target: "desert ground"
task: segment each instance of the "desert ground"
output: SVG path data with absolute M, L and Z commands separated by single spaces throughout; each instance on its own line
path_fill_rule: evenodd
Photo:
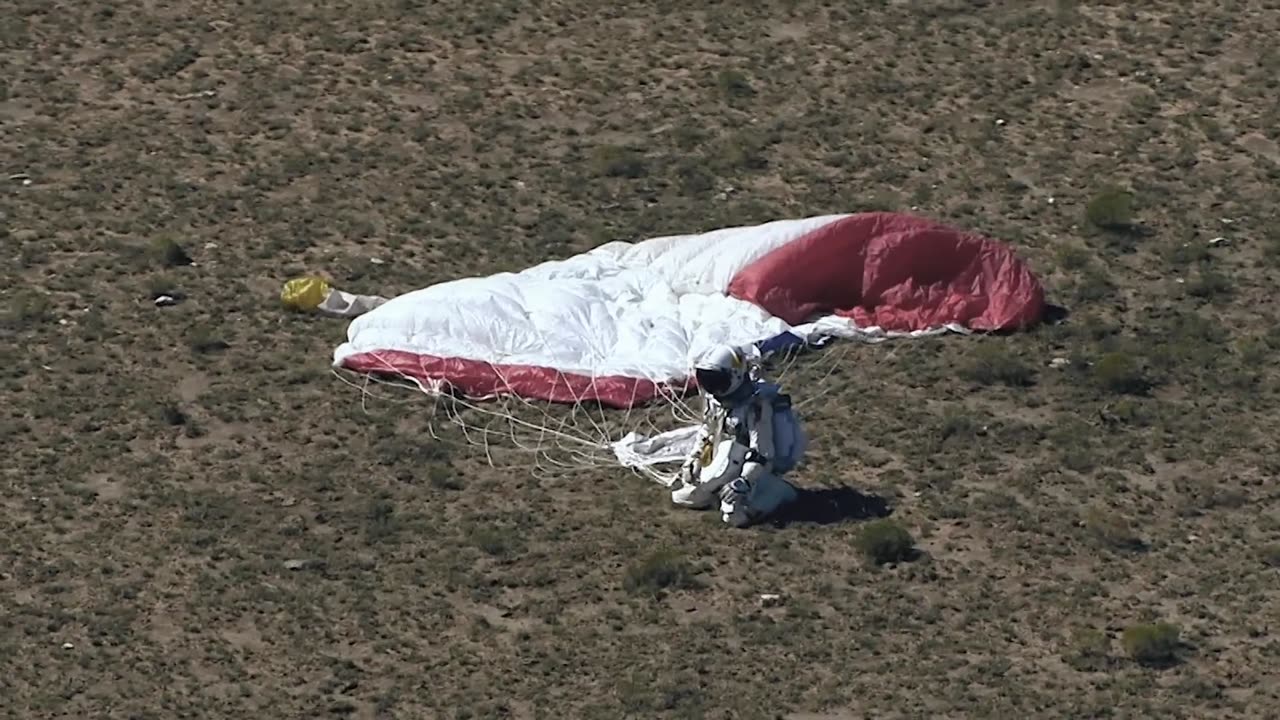
M 0 379 L 1 383 L 0 715 L 33 718 L 1273 718 L 1280 715 L 1280 524 L 1275 289 L 1280 263 L 1280 6 L 1262 0 L 1113 2 L 459 2 L 67 3 L 9 0 L 0 12 Z M 617 467 L 558 474 L 492 467 L 419 392 L 368 394 L 336 377 L 329 364 L 346 322 L 282 308 L 279 288 L 290 278 L 316 273 L 349 291 L 389 296 L 464 275 L 510 271 L 613 241 L 872 208 L 913 212 L 1006 241 L 1033 266 L 1062 315 L 1022 332 L 840 345 L 800 358 L 785 379 L 813 436 L 809 460 L 792 478 L 814 503 L 745 531 L 670 504 L 661 485 Z

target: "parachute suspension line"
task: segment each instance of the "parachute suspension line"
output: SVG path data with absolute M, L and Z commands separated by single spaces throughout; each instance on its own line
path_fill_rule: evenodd
M 692 394 L 701 399 L 702 412 L 693 408 L 688 385 L 682 386 L 661 380 L 643 369 L 644 379 L 654 384 L 656 405 L 648 408 L 637 402 L 640 384 L 633 384 L 631 400 L 622 411 L 622 432 L 611 421 L 607 406 L 586 396 L 598 397 L 598 380 L 592 374 L 586 394 L 574 387 L 565 376 L 560 378 L 574 401 L 565 412 L 551 412 L 563 408 L 566 403 L 531 400 L 511 391 L 510 381 L 502 367 L 490 364 L 501 386 L 495 392 L 479 397 L 463 396 L 450 392 L 444 383 L 403 376 L 386 367 L 392 379 L 367 372 L 355 383 L 336 370 L 333 375 L 361 393 L 361 409 L 370 414 L 369 399 L 402 403 L 413 402 L 375 391 L 378 386 L 414 387 L 433 401 L 433 414 L 426 427 L 435 441 L 449 442 L 436 431 L 436 417 L 456 426 L 466 443 L 480 449 L 489 467 L 499 468 L 496 438 L 532 456 L 532 462 L 516 466 L 541 478 L 568 473 L 619 467 L 619 460 L 612 450 L 612 444 L 630 431 L 648 430 L 657 436 L 674 428 L 661 426 L 673 421 L 684 427 L 705 423 L 706 400 L 699 391 Z M 826 371 L 813 385 L 823 386 L 817 394 L 799 400 L 795 405 L 804 406 L 830 392 L 827 382 L 853 343 L 834 343 L 823 352 Z M 804 349 L 785 352 L 773 382 L 782 382 L 800 366 Z M 635 473 L 669 487 L 675 472 L 663 473 L 655 466 L 639 464 L 627 467 Z M 769 363 L 765 357 L 755 361 L 763 375 Z M 486 400 L 496 400 L 497 407 L 476 404 Z M 897 352 L 892 352 L 881 360 L 891 359 Z M 655 422 L 661 417 L 669 418 L 667 422 Z M 583 406 L 596 403 L 596 410 Z M 687 377 L 694 377 L 690 366 Z
M 596 439 L 600 448 L 608 448 L 612 443 L 612 438 L 605 428 L 609 425 L 603 403 L 595 400 L 600 417 L 600 424 L 595 422 L 590 409 L 581 397 L 575 393 L 574 413 L 580 405 L 585 408 L 585 413 L 598 434 Z M 590 352 L 593 365 L 590 375 L 590 389 L 595 399 L 600 397 L 597 384 L 599 374 L 595 372 L 597 365 L 606 359 L 605 354 L 593 345 Z M 635 403 L 636 393 L 638 389 L 634 384 L 632 390 L 632 401 L 626 410 L 624 422 L 629 426 Z M 551 341 L 541 329 L 535 325 L 535 330 L 544 344 L 550 345 Z M 561 378 L 565 380 L 566 387 L 573 393 L 572 384 L 561 373 Z
M 507 434 L 497 432 L 486 427 L 481 429 L 486 440 L 489 435 L 498 435 L 508 438 L 520 449 L 533 454 L 539 467 L 544 459 L 551 464 L 564 469 L 588 469 L 604 466 L 578 450 L 566 450 L 572 454 L 585 458 L 589 461 L 586 468 L 559 462 L 548 456 L 542 447 L 527 447 L 514 432 Z M 550 431 L 546 428 L 539 428 L 516 417 L 511 413 L 503 413 L 492 411 L 456 397 L 450 397 L 450 400 L 465 408 L 490 418 L 490 423 L 499 420 L 506 420 L 511 424 L 527 425 L 533 429 L 541 431 Z M 476 428 L 469 428 L 469 424 L 462 419 L 460 413 L 455 412 L 450 415 L 452 421 L 469 437 L 469 432 Z M 566 439 L 577 442 L 585 442 L 577 438 L 565 435 Z
M 828 366 L 825 373 L 817 380 L 811 383 L 811 386 L 819 388 L 818 392 L 794 403 L 795 407 L 803 407 L 814 400 L 824 396 L 831 391 L 825 382 L 840 365 L 840 360 L 850 351 L 851 345 L 841 344 L 823 354 L 831 356 L 826 358 Z
M 565 430 L 565 424 L 576 416 L 578 408 L 574 406 L 571 411 L 568 418 L 562 418 L 559 422 L 559 429 L 552 429 L 549 424 L 554 422 L 546 409 L 535 407 L 532 401 L 513 393 L 507 398 L 514 398 L 515 402 L 533 411 L 542 413 L 543 424 L 539 425 L 528 423 L 529 427 L 538 432 L 539 443 L 545 440 L 548 434 L 555 438 L 558 442 L 565 437 L 570 437 Z M 498 367 L 492 366 L 494 372 L 508 390 L 511 385 Z M 580 433 L 575 439 L 580 442 L 590 444 L 596 444 L 583 436 L 576 424 L 572 428 Z M 517 419 L 514 413 L 502 413 L 513 426 Z M 546 406 L 551 406 L 550 401 L 546 401 Z M 562 450 L 567 449 L 560 444 Z M 513 442 L 514 440 L 514 426 L 513 429 Z
M 536 425 L 516 416 L 510 412 L 498 412 L 485 408 L 446 392 L 439 384 L 424 383 L 415 378 L 405 378 L 407 383 L 386 381 L 365 373 L 365 383 L 385 384 L 406 387 L 409 383 L 424 394 L 435 399 L 435 406 L 439 411 L 442 399 L 450 405 L 457 405 L 489 419 L 489 423 L 483 427 L 476 427 L 462 418 L 461 413 L 452 407 L 445 407 L 444 412 L 450 423 L 458 427 L 468 444 L 484 448 L 490 465 L 496 467 L 492 460 L 492 453 L 488 441 L 490 435 L 498 435 L 507 438 L 520 449 L 534 454 L 540 461 L 544 458 L 553 464 L 566 469 L 592 469 L 610 466 L 608 454 L 600 453 L 601 457 L 594 457 L 580 449 L 573 449 L 571 445 L 598 451 L 608 449 L 599 443 L 542 425 Z M 543 447 L 528 447 L 517 435 L 516 426 L 533 431 L 544 439 L 548 434 L 557 440 L 561 449 L 569 453 L 580 461 L 575 465 L 558 462 L 549 457 Z M 490 427 L 495 420 L 506 420 L 511 428 L 511 433 L 498 433 Z M 345 383 L 362 390 L 364 396 L 378 396 L 334 372 Z M 442 440 L 429 422 L 429 429 L 435 439 Z M 522 398 L 516 398 L 531 408 L 533 404 Z M 387 367 L 389 372 L 395 376 L 394 368 Z M 383 397 L 394 402 L 408 402 Z M 472 435 L 479 435 L 479 441 Z

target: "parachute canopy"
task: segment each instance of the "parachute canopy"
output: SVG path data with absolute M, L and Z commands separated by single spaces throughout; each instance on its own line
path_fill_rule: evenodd
M 611 242 L 575 256 L 511 272 L 447 281 L 395 297 L 354 318 L 333 359 L 335 368 L 408 378 L 431 392 L 455 392 L 476 400 L 506 394 L 567 404 L 593 400 L 618 409 L 643 404 L 664 393 L 692 388 L 692 362 L 714 344 L 756 345 L 766 349 L 815 343 L 831 337 L 875 339 L 940 333 L 1021 329 L 1040 320 L 1045 296 L 1039 280 L 1009 246 L 989 238 L 907 214 L 873 212 L 812 217 L 629 242 Z

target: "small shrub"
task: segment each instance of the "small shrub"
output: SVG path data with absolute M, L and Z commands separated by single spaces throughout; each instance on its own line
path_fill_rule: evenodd
M 1058 262 L 1064 270 L 1081 270 L 1088 266 L 1090 261 L 1090 254 L 1088 250 L 1074 246 L 1065 246 L 1058 248 L 1056 253 Z
M 366 515 L 365 537 L 368 544 L 375 544 L 393 541 L 401 528 L 400 520 L 396 513 L 394 504 L 390 499 L 380 498 L 372 501 L 367 508 Z
M 1270 545 L 1263 548 L 1260 552 L 1261 557 L 1264 563 L 1269 566 L 1275 568 L 1280 568 L 1280 545 Z
M 681 189 L 684 193 L 694 194 L 708 191 L 714 187 L 715 177 L 703 167 L 699 161 L 691 160 L 683 160 L 675 167 L 675 174 Z
M 592 166 L 596 174 L 611 177 L 638 178 L 646 174 L 647 169 L 642 155 L 634 150 L 617 146 L 609 145 L 597 148 L 592 154 Z
M 175 279 L 167 275 L 162 275 L 149 278 L 146 283 L 148 297 L 153 300 L 163 296 L 177 297 L 179 295 Z
M 656 595 L 666 589 L 694 589 L 700 586 L 696 578 L 696 569 L 686 560 L 671 550 L 657 550 L 629 567 L 623 580 L 623 589 L 632 594 Z
M 1095 508 L 1089 510 L 1084 519 L 1085 528 L 1092 536 L 1106 546 L 1119 550 L 1142 550 L 1147 546 L 1134 530 L 1126 518 Z
M 987 345 L 978 349 L 974 354 L 970 365 L 966 368 L 964 373 L 967 378 L 985 385 L 1000 384 L 1017 387 L 1034 385 L 1036 373 L 1035 369 L 1016 356 L 997 346 Z
M 716 144 L 715 153 L 707 159 L 713 169 L 724 172 L 762 169 L 768 166 L 767 150 L 772 143 L 771 138 L 759 132 L 744 131 L 721 139 Z
M 229 348 L 229 344 L 220 338 L 213 334 L 211 329 L 203 327 L 199 327 L 192 330 L 188 337 L 188 343 L 193 352 L 200 354 L 206 354 L 221 351 Z
M 1179 643 L 1179 628 L 1164 621 L 1152 624 L 1141 624 L 1128 627 L 1124 632 L 1122 642 L 1127 653 L 1138 662 L 1145 664 L 1165 663 L 1174 659 Z
M 1208 260 L 1213 257 L 1207 244 L 1197 241 L 1179 241 L 1166 247 L 1163 254 L 1166 260 L 1176 266 L 1192 266 Z
M 472 530 L 468 536 L 469 542 L 490 556 L 499 557 L 507 556 L 520 551 L 523 547 L 523 542 L 514 529 L 499 527 L 483 527 Z
M 428 468 L 428 480 L 431 485 L 438 489 L 455 491 L 464 489 L 465 483 L 457 474 L 456 470 L 450 466 L 444 465 L 436 465 Z
M 1079 303 L 1086 303 L 1100 301 L 1114 296 L 1117 289 L 1115 284 L 1103 269 L 1096 267 L 1091 267 L 1084 270 L 1076 281 L 1073 288 L 1075 300 Z
M 1086 218 L 1089 223 L 1104 230 L 1125 231 L 1132 229 L 1133 225 L 1133 193 L 1116 187 L 1109 187 L 1094 196 L 1086 206 Z
M 869 522 L 862 530 L 855 543 L 858 550 L 870 561 L 878 565 L 900 562 L 911 559 L 915 551 L 915 543 L 910 533 L 895 521 L 888 519 L 880 519 Z
M 745 97 L 753 95 L 754 91 L 750 84 L 746 75 L 739 71 L 728 69 L 720 72 L 717 76 L 717 82 L 722 92 L 731 97 Z
M 163 404 L 160 409 L 160 415 L 161 419 L 166 425 L 174 427 L 181 426 L 187 424 L 190 418 L 187 415 L 180 407 L 175 404 Z
M 1101 631 L 1093 629 L 1086 629 L 1076 633 L 1069 651 L 1065 653 L 1063 659 L 1071 667 L 1079 671 L 1090 672 L 1104 670 L 1110 665 L 1109 642 L 1106 634 Z
M 1233 287 L 1229 277 L 1217 270 L 1209 267 L 1203 267 L 1199 273 L 1199 277 L 1188 285 L 1188 292 L 1193 296 L 1204 299 L 1223 298 L 1230 297 L 1233 293 Z
M 186 251 L 174 240 L 167 238 L 157 238 L 153 243 L 153 252 L 163 266 L 169 267 L 190 265 L 193 261 Z
M 17 330 L 52 321 L 55 317 L 51 303 L 48 297 L 36 291 L 28 290 L 18 290 L 14 296 L 7 300 L 8 307 L 0 311 L 0 326 L 10 329 Z
M 1145 394 L 1150 388 L 1151 384 L 1137 360 L 1132 356 L 1123 352 L 1114 352 L 1104 355 L 1094 366 L 1094 377 L 1103 388 L 1116 393 L 1138 395 Z

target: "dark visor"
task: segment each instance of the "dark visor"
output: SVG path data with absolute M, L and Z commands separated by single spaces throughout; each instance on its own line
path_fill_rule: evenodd
M 707 392 L 713 394 L 720 394 L 728 390 L 730 379 L 729 374 L 721 370 L 697 369 L 695 375 L 698 385 Z

